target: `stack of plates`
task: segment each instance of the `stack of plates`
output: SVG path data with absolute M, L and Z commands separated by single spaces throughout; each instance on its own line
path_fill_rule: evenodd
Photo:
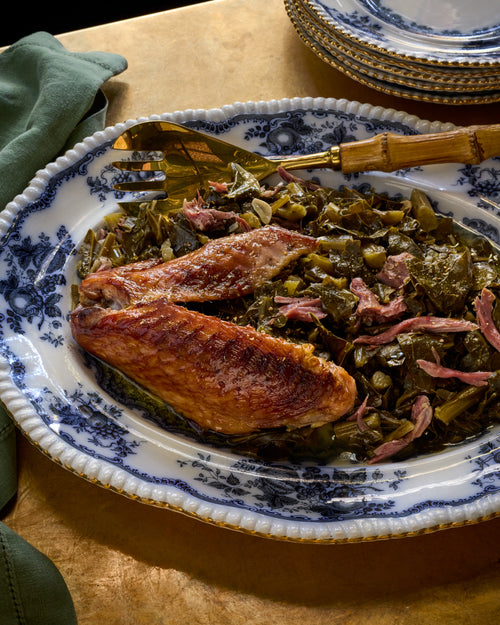
M 288 15 L 304 43 L 326 62 L 362 83 L 389 94 L 419 100 L 448 104 L 480 104 L 500 101 L 500 6 L 489 0 L 378 0 L 284 0 Z

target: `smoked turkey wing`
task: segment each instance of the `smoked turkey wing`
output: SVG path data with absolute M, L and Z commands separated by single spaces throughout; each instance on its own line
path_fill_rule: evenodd
M 162 297 L 178 302 L 197 302 L 235 298 L 250 293 L 276 275 L 286 266 L 301 256 L 317 249 L 318 243 L 315 238 L 276 226 L 267 226 L 243 233 L 211 240 L 199 249 L 178 258 L 165 262 L 158 260 L 141 261 L 113 269 L 98 271 L 86 277 L 80 285 L 80 302 L 84 305 L 97 305 L 121 308 L 142 301 Z
M 356 393 L 354 380 L 344 369 L 312 354 L 312 346 L 294 344 L 258 331 L 248 326 L 241 326 L 189 310 L 160 297 L 119 310 L 97 307 L 85 308 L 80 306 L 70 315 L 73 335 L 80 346 L 118 369 L 130 378 L 164 400 L 182 415 L 196 422 L 203 428 L 231 434 L 244 434 L 258 429 L 283 426 L 296 427 L 337 420 L 352 409 Z

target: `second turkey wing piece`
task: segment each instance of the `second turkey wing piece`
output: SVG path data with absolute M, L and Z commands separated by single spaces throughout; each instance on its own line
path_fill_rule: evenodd
M 183 302 L 231 299 L 248 294 L 280 273 L 283 268 L 301 256 L 317 249 L 318 243 L 315 238 L 275 226 L 267 226 L 244 233 L 211 240 L 202 247 L 181 257 L 165 262 L 154 260 L 140 262 L 108 270 L 98 271 L 86 277 L 80 285 L 80 302 L 87 306 L 96 304 L 113 308 L 122 308 L 137 302 L 164 296 L 170 301 Z
M 164 400 L 182 415 L 196 422 L 203 428 L 231 434 L 242 434 L 265 428 L 284 426 L 295 427 L 338 420 L 353 408 L 356 392 L 354 380 L 344 369 L 312 354 L 312 346 L 294 344 L 255 330 L 247 326 L 241 326 L 195 312 L 160 298 L 119 310 L 105 309 L 98 307 L 78 308 L 71 314 L 71 326 L 74 338 L 83 348 L 119 370 L 133 380 Z

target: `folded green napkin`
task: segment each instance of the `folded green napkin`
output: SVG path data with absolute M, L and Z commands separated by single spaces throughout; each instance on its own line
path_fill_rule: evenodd
M 0 209 L 25 189 L 36 172 L 83 138 L 103 128 L 107 103 L 100 89 L 103 82 L 126 69 L 126 60 L 120 55 L 97 51 L 81 53 L 70 52 L 53 36 L 45 32 L 38 32 L 21 39 L 0 54 Z
M 5 625 L 76 625 L 77 621 L 72 599 L 62 575 L 51 560 L 28 543 L 4 524 L 0 522 L 0 624 Z M 5 410 L 0 409 L 0 512 L 15 496 L 17 482 L 16 475 L 15 431 L 13 423 Z
M 51 561 L 5 525 L 0 522 L 0 622 L 5 625 L 76 625 L 77 621 L 71 596 L 61 574 Z M 6 447 L 11 447 L 11 441 L 6 445 L 0 439 L 0 456 L 4 453 Z M 8 472 L 10 476 L 16 475 L 10 466 Z M 0 423 L 6 418 L 3 412 L 0 417 Z
M 26 188 L 36 172 L 79 141 L 104 127 L 107 102 L 100 88 L 103 82 L 126 69 L 126 59 L 116 54 L 101 52 L 73 53 L 65 49 L 57 39 L 45 32 L 37 32 L 18 41 L 0 54 L 0 210 Z M 1 522 L 0 525 L 0 625 L 76 625 L 76 616 L 72 600 L 64 580 L 54 563 Z M 14 506 L 17 483 L 14 422 L 0 405 L 0 517 L 8 503 Z

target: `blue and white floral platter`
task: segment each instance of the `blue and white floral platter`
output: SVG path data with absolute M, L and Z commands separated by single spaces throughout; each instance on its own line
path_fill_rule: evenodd
M 444 0 L 430 0 L 411 2 L 404 0 L 300 0 L 303 4 L 329 28 L 354 41 L 387 54 L 430 62 L 461 65 L 466 64 L 485 66 L 498 64 L 500 60 L 500 16 L 497 6 L 488 0 L 455 0 L 451 2 Z
M 39 172 L 24 193 L 14 199 L 0 216 L 0 396 L 22 432 L 55 462 L 88 480 L 151 505 L 167 507 L 220 526 L 277 539 L 326 543 L 412 535 L 490 518 L 500 513 L 500 431 L 492 430 L 470 442 L 441 453 L 404 462 L 367 466 L 361 464 L 301 465 L 264 463 L 199 443 L 173 429 L 162 427 L 125 397 L 119 399 L 98 381 L 98 376 L 72 339 L 68 322 L 71 305 L 71 285 L 76 282 L 77 249 L 88 229 L 96 226 L 106 214 L 115 210 L 117 200 L 131 198 L 113 191 L 112 186 L 123 174 L 109 164 L 118 157 L 111 147 L 116 136 L 141 119 L 128 121 L 94 134 Z M 215 110 L 193 110 L 153 116 L 147 119 L 166 119 L 188 125 L 268 156 L 322 151 L 332 144 L 365 138 L 382 131 L 410 134 L 451 129 L 452 125 L 427 122 L 400 112 L 342 100 L 320 99 L 296 99 L 267 102 L 236 104 Z M 409 169 L 391 174 L 350 175 L 323 171 L 311 174 L 327 185 L 374 189 L 403 195 L 416 185 L 427 192 L 440 210 L 500 244 L 500 211 L 482 198 L 500 199 L 500 160 L 492 159 L 479 166 L 443 165 Z

